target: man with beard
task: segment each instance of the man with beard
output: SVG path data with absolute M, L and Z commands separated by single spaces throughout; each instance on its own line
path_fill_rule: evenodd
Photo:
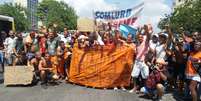
M 41 86 L 45 88 L 46 89 L 48 81 L 51 80 L 57 80 L 58 79 L 55 74 L 51 71 L 54 69 L 50 66 L 52 66 L 52 63 L 50 59 L 50 56 L 47 52 L 44 57 L 45 58 L 42 58 L 40 59 L 38 67 L 40 75 L 41 82 Z
M 50 56 L 51 61 L 52 63 L 53 73 L 57 75 L 58 75 L 58 64 L 59 66 L 57 55 L 57 48 L 59 44 L 59 40 L 58 39 L 55 35 L 55 32 L 49 32 L 48 35 L 48 39 L 46 45 L 47 52 Z
M 16 47 L 13 48 L 14 54 L 16 57 L 13 63 L 14 67 L 18 62 L 20 65 L 25 65 L 26 63 L 25 62 L 25 58 L 26 54 L 25 56 L 24 46 L 22 34 L 21 32 L 17 32 L 17 36 L 16 41 L 14 45 Z

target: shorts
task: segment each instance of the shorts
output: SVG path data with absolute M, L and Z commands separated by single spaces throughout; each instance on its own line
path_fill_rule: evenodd
M 146 87 L 142 87 L 140 90 L 140 92 L 144 93 L 145 94 L 156 94 L 157 92 L 157 90 L 155 89 L 151 89 Z
M 199 75 L 197 74 L 193 76 L 187 76 L 187 79 L 199 82 L 201 82 L 201 79 Z
M 152 89 L 149 88 L 145 86 L 146 87 L 142 87 L 140 90 L 140 92 L 144 93 L 145 94 L 157 94 L 157 89 L 156 88 Z M 165 88 L 164 85 L 162 90 L 165 91 Z
M 45 76 L 46 80 L 51 80 L 53 78 L 54 74 L 55 73 L 48 71 L 50 70 L 45 70 Z M 40 72 L 41 72 L 41 71 L 40 70 Z M 36 71 L 36 73 L 37 73 L 37 72 Z
M 149 68 L 143 61 L 135 60 L 135 65 L 134 63 L 133 69 L 131 75 L 131 76 L 135 78 L 138 78 L 140 74 L 140 72 L 143 79 L 147 79 L 147 78 L 149 75 Z

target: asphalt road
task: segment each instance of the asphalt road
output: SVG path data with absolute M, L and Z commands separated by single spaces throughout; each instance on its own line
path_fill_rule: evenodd
M 58 85 L 51 85 L 46 89 L 41 88 L 40 84 L 33 86 L 24 87 L 20 86 L 9 87 L 5 87 L 2 82 L 1 82 L 0 83 L 0 101 L 151 101 L 150 99 L 142 98 L 138 95 L 134 93 L 128 93 L 128 91 L 124 91 L 120 90 L 116 91 L 112 90 L 105 90 L 90 88 L 80 86 L 71 84 L 61 83 Z M 163 101 L 176 101 L 172 94 L 171 93 L 169 94 L 165 94 L 163 98 Z M 0 73 L 0 82 L 1 80 L 2 81 L 3 77 L 2 73 Z M 0 70 L 1 72 L 1 68 Z

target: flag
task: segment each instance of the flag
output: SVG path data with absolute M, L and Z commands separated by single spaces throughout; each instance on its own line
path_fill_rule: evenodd
M 119 29 L 122 34 L 123 37 L 127 38 L 127 37 L 129 33 L 134 37 L 135 37 L 137 31 L 138 30 L 131 27 L 128 25 L 123 24 L 121 25 L 120 25 Z

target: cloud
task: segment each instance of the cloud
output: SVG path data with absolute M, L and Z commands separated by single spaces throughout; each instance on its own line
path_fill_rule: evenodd
M 109 4 L 107 3 L 103 0 L 56 0 L 59 1 L 64 1 L 74 8 L 76 11 L 78 15 L 78 16 L 82 17 L 86 17 L 93 18 L 93 11 L 100 10 L 112 10 L 116 8 L 114 4 Z
M 140 17 L 139 18 L 136 23 L 140 25 L 147 24 L 147 23 L 151 23 L 153 26 L 155 30 L 155 32 L 158 32 L 159 30 L 157 27 L 158 23 L 160 20 L 160 19 L 165 17 L 165 14 L 169 14 L 171 11 L 171 7 L 168 6 L 165 2 L 165 0 L 142 0 L 140 1 L 145 3 L 143 12 L 142 12 Z

